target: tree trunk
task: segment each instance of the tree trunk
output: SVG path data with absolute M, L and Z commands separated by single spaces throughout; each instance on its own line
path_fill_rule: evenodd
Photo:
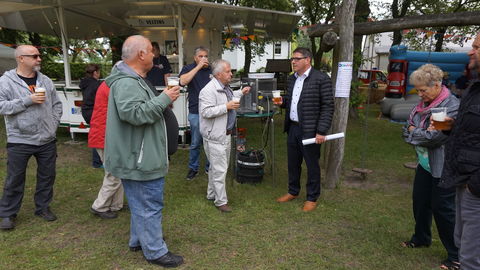
M 344 0 L 341 7 L 341 14 L 339 22 L 340 28 L 339 34 L 340 38 L 339 47 L 339 62 L 353 62 L 353 46 L 354 24 L 354 15 L 356 3 L 356 0 Z M 335 188 L 339 182 L 344 153 L 345 138 L 330 141 L 331 145 L 328 154 L 325 183 L 325 188 Z M 335 97 L 335 109 L 332 124 L 332 133 L 345 132 L 348 120 L 349 106 L 349 97 Z M 338 69 L 338 64 L 333 68 Z M 336 85 L 334 81 L 332 85 Z M 339 79 L 337 75 L 337 80 Z
M 480 11 L 470 11 L 466 12 L 461 12 L 445 14 L 422 15 L 412 16 L 408 16 L 400 18 L 380 21 L 357 23 L 355 25 L 354 34 L 361 35 L 359 34 L 366 35 L 384 32 L 389 32 L 397 30 L 431 27 L 463 26 L 474 25 L 480 25 Z M 339 28 L 338 24 L 330 24 L 326 25 L 322 24 L 317 24 L 307 30 L 309 36 L 314 37 L 322 36 L 325 33 L 330 30 L 339 33 Z
M 252 55 L 251 40 L 249 39 L 244 42 L 245 54 L 245 59 L 244 70 L 242 76 L 242 77 L 246 77 L 250 71 L 250 67 L 251 63 Z
M 402 35 L 401 30 L 397 30 L 393 31 L 393 36 L 392 47 L 393 45 L 397 45 L 401 44 L 402 39 Z
M 437 39 L 435 46 L 435 52 L 441 52 L 442 50 L 443 43 L 444 39 L 444 36 L 446 32 L 447 28 L 441 28 L 439 29 L 438 29 L 436 34 L 435 35 L 435 36 Z
M 323 56 L 323 52 L 321 49 L 321 45 L 318 49 L 315 42 L 315 38 L 314 37 L 310 37 L 311 45 L 311 49 L 313 56 L 313 67 L 318 70 L 321 66 L 321 60 Z

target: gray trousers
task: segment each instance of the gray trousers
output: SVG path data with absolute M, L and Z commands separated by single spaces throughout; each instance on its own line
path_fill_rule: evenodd
M 210 167 L 208 175 L 207 199 L 214 199 L 215 206 L 221 206 L 227 204 L 228 202 L 226 190 L 226 179 L 228 168 L 230 155 L 231 139 L 231 135 L 227 135 L 224 142 L 220 143 L 204 140 L 204 149 L 208 159 L 210 162 Z
M 22 144 L 17 144 L 7 143 L 7 176 L 5 180 L 4 188 L 2 197 L 0 201 L 0 217 L 5 217 L 16 216 L 20 209 L 24 194 L 26 171 L 29 160 L 31 156 L 35 156 L 37 163 L 37 176 L 36 189 L 34 197 L 35 205 L 35 213 L 38 213 L 48 207 L 53 197 L 53 187 L 55 180 L 56 172 L 55 167 L 57 154 L 56 145 L 56 140 L 41 146 Z
M 480 270 L 480 198 L 473 195 L 464 187 L 457 188 L 456 201 L 456 221 L 454 238 L 455 236 L 455 243 L 459 248 L 459 258 L 462 270 Z

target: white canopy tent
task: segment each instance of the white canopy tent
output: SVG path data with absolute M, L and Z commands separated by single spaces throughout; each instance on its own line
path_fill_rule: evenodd
M 154 0 L 147 1 L 127 0 L 0 0 L 0 26 L 9 28 L 59 36 L 62 40 L 66 85 L 70 87 L 71 83 L 67 46 L 68 38 L 87 39 L 101 37 L 108 37 L 135 34 L 142 34 L 153 40 L 168 40 L 175 41 L 178 45 L 178 70 L 188 60 L 192 59 L 194 47 L 201 45 L 208 47 L 212 58 L 217 58 L 221 56 L 222 48 L 222 32 L 226 29 L 235 29 L 243 34 L 254 35 L 273 40 L 288 39 L 292 31 L 296 27 L 301 15 L 299 14 L 219 4 L 195 0 Z

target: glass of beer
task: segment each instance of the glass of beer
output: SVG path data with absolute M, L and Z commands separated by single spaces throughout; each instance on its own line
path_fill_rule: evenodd
M 446 122 L 447 112 L 447 108 L 445 107 L 437 107 L 431 109 L 431 117 L 433 121 L 433 124 L 436 130 L 444 130 L 448 128 L 448 123 Z
M 174 87 L 179 85 L 179 77 L 168 77 L 167 80 L 167 89 Z
M 281 104 L 282 102 L 282 98 L 280 94 L 281 91 L 279 90 L 274 90 L 273 92 L 272 90 L 273 99 L 273 103 L 276 104 Z
M 38 96 L 45 96 L 46 89 L 43 87 L 36 87 L 35 90 L 35 94 Z

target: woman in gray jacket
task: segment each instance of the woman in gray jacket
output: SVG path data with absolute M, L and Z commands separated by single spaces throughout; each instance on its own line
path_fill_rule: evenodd
M 421 100 L 414 108 L 411 113 L 407 124 L 403 130 L 403 137 L 406 142 L 414 146 L 418 159 L 418 164 L 414 180 L 412 197 L 413 203 L 413 213 L 415 220 L 415 231 L 410 240 L 403 242 L 402 246 L 410 248 L 426 247 L 430 246 L 432 239 L 431 235 L 432 213 L 434 218 L 440 238 L 448 254 L 448 258 L 442 262 L 441 269 L 459 269 L 458 258 L 458 249 L 455 245 L 453 236 L 455 223 L 455 188 L 446 189 L 438 187 L 444 161 L 444 145 L 449 137 L 442 132 L 430 127 L 431 108 L 446 107 L 448 116 L 454 118 L 457 113 L 459 102 L 442 83 L 443 71 L 433 64 L 425 64 L 411 74 L 410 83 L 414 85 Z

